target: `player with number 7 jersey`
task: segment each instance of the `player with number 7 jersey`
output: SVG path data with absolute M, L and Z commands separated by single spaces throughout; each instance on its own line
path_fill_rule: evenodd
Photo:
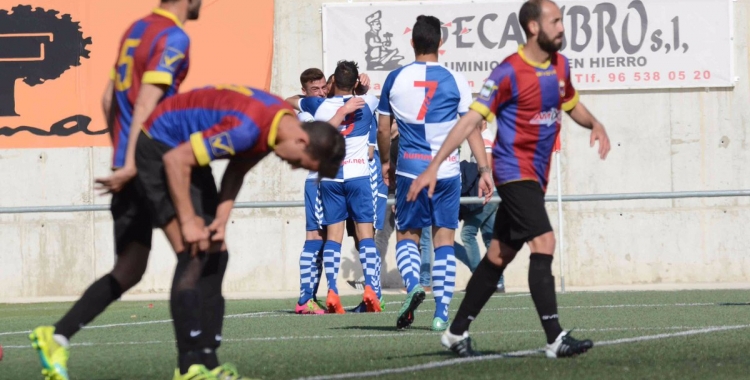
M 438 49 L 441 44 L 441 24 L 437 18 L 430 16 L 419 16 L 413 30 L 412 39 L 416 61 L 390 73 L 384 83 L 378 108 L 380 115 L 378 141 L 384 170 L 389 167 L 390 137 L 391 120 L 396 119 L 400 136 L 398 157 L 395 178 L 397 246 L 397 263 L 408 293 L 396 323 L 398 329 L 409 327 L 414 319 L 414 311 L 425 298 L 425 291 L 418 283 L 421 259 L 417 245 L 423 228 L 432 226 L 434 234 L 435 255 L 433 269 L 433 293 L 437 304 L 432 324 L 432 330 L 443 331 L 448 325 L 448 308 L 454 291 L 456 272 L 455 252 L 453 246 L 455 230 L 458 226 L 458 216 L 461 186 L 458 150 L 454 151 L 440 166 L 437 185 L 432 199 L 425 190 L 415 202 L 407 202 L 406 196 L 413 180 L 425 170 L 460 116 L 469 111 L 472 98 L 468 82 L 464 76 L 441 65 L 438 61 Z

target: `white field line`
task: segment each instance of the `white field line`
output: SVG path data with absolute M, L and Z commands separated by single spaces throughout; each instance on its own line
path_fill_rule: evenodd
M 675 304 L 631 304 L 609 305 L 575 306 L 559 306 L 558 309 L 604 309 L 627 308 L 664 307 L 690 307 L 713 306 L 717 303 L 677 303 Z M 241 318 L 276 317 L 303 317 L 312 318 L 321 316 L 299 316 L 289 311 L 259 312 L 226 315 L 224 319 Z M 120 323 L 111 324 L 87 326 L 83 329 L 96 329 L 118 327 L 122 327 L 168 323 L 172 322 L 171 319 L 149 321 Z M 483 309 L 483 311 L 513 311 L 530 310 L 535 309 L 532 307 L 506 307 L 502 308 L 491 308 Z M 0 336 L 29 334 L 32 331 L 26 330 L 24 331 L 0 332 Z M 423 313 L 432 312 L 431 310 L 416 310 L 416 313 Z M 397 314 L 397 310 L 380 313 L 383 314 Z M 341 315 L 328 315 L 323 318 L 337 317 Z M 350 315 L 355 313 L 347 313 Z
M 438 337 L 441 334 L 434 332 L 424 333 L 395 332 L 397 333 L 373 334 L 345 335 L 325 335 L 303 336 L 280 336 L 225 339 L 222 342 L 267 342 L 301 340 L 320 340 L 349 338 L 354 339 L 377 338 L 394 338 L 428 336 Z M 694 329 L 698 327 L 686 326 L 667 326 L 665 327 L 642 327 L 604 328 L 576 329 L 576 331 L 587 332 L 606 332 L 629 331 L 670 330 L 679 330 Z M 173 339 L 163 341 L 127 342 L 109 342 L 97 343 L 89 342 L 71 343 L 72 347 L 81 346 L 85 347 L 98 346 L 134 345 L 141 344 L 145 345 L 154 344 L 174 343 Z M 543 331 L 541 329 L 536 330 L 529 329 L 525 330 L 497 331 L 472 331 L 472 336 L 494 334 L 500 335 L 538 333 Z M 31 345 L 15 345 L 11 346 L 4 346 L 3 349 L 22 349 L 29 348 Z M 711 327 L 700 327 L 701 328 L 721 328 L 725 326 L 713 326 Z
M 303 378 L 297 380 L 347 379 L 378 376 L 426 370 L 467 363 L 499 359 L 513 357 L 518 357 L 534 355 L 541 353 L 542 349 L 518 351 L 504 354 L 489 355 L 467 358 L 460 358 L 426 363 L 424 364 L 406 367 L 362 372 L 345 373 L 333 375 L 327 375 Z M 715 332 L 748 328 L 750 325 L 736 325 L 734 326 L 724 326 L 710 327 L 679 332 L 651 335 L 597 342 L 593 346 L 603 346 L 639 342 L 683 336 L 687 336 Z

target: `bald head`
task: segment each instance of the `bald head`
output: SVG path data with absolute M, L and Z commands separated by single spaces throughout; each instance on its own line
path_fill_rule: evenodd
M 558 51 L 562 45 L 562 41 L 564 34 L 564 29 L 562 21 L 562 15 L 559 8 L 556 3 L 550 0 L 529 0 L 523 4 L 519 13 L 519 21 L 525 33 L 529 43 L 538 43 L 541 49 L 549 53 L 553 53 Z

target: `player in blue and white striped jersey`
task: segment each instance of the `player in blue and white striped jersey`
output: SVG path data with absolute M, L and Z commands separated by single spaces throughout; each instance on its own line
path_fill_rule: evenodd
M 397 263 L 408 293 L 397 320 L 397 329 L 406 328 L 413 323 L 415 310 L 425 298 L 425 291 L 419 283 L 420 255 L 418 248 L 422 228 L 432 226 L 435 257 L 433 268 L 433 291 L 437 305 L 431 328 L 436 331 L 444 331 L 448 325 L 448 308 L 455 287 L 456 267 L 454 244 L 455 230 L 458 226 L 458 216 L 461 188 L 458 150 L 454 151 L 440 166 L 434 196 L 429 197 L 426 190 L 413 202 L 407 202 L 406 196 L 413 180 L 424 171 L 461 115 L 467 112 L 472 101 L 471 90 L 464 76 L 448 69 L 438 63 L 438 49 L 441 44 L 441 24 L 437 18 L 430 16 L 419 16 L 412 32 L 412 41 L 417 61 L 391 72 L 384 83 L 378 109 L 380 115 L 378 139 L 384 173 L 390 169 L 390 132 L 392 119 L 396 120 L 400 135 L 398 161 L 395 173 L 388 173 L 388 182 L 395 180 L 396 192 Z M 473 151 L 483 153 L 484 147 L 478 129 L 470 142 Z M 482 153 L 480 159 L 487 161 Z
M 341 305 L 336 284 L 339 269 L 345 220 L 351 215 L 355 223 L 359 242 L 360 257 L 365 277 L 365 289 L 363 299 L 369 311 L 381 311 L 376 276 L 378 255 L 373 238 L 374 209 L 370 176 L 368 142 L 375 111 L 378 101 L 375 97 L 366 95 L 358 98 L 364 101 L 363 108 L 348 114 L 339 123 L 333 122 L 350 101 L 359 80 L 358 68 L 354 62 L 343 61 L 338 64 L 334 74 L 333 97 L 327 99 L 315 98 L 304 98 L 292 104 L 301 111 L 311 113 L 316 120 L 328 121 L 337 126 L 346 140 L 346 155 L 337 177 L 320 183 L 320 190 L 323 207 L 323 225 L 327 229 L 323 255 L 326 274 L 329 290 L 326 303 L 329 312 L 342 313 L 346 312 Z

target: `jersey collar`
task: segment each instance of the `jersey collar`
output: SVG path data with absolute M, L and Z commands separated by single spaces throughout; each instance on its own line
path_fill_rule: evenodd
M 521 59 L 526 63 L 533 67 L 543 69 L 547 69 L 552 61 L 548 60 L 542 63 L 535 62 L 527 58 L 524 53 L 523 49 L 525 45 L 521 44 L 519 44 L 518 49 L 518 53 Z
M 180 21 L 175 14 L 164 9 L 160 8 L 154 8 L 153 13 L 169 19 L 173 21 L 178 27 L 183 28 L 183 24 Z

